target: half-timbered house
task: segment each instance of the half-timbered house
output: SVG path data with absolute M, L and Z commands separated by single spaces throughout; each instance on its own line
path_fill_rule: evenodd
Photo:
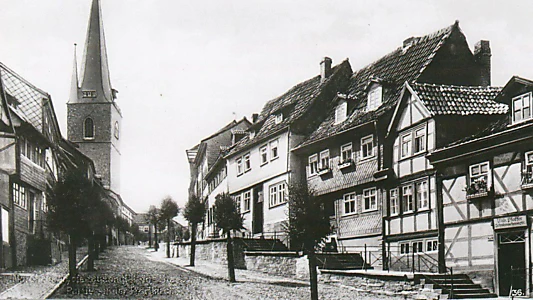
M 315 131 L 293 150 L 306 164 L 305 172 L 308 185 L 318 196 L 322 197 L 328 209 L 332 223 L 335 229 L 333 237 L 337 240 L 338 248 L 343 251 L 362 251 L 363 247 L 374 252 L 376 257 L 381 257 L 384 250 L 382 243 L 384 234 L 397 234 L 417 231 L 413 221 L 406 221 L 401 230 L 393 226 L 393 231 L 383 231 L 384 216 L 387 212 L 388 182 L 394 180 L 391 171 L 392 153 L 387 134 L 391 116 L 403 94 L 404 83 L 409 82 L 462 84 L 467 85 L 486 85 L 490 79 L 490 50 L 486 48 L 478 49 L 474 54 L 470 50 L 464 36 L 457 23 L 428 35 L 420 37 L 412 37 L 405 40 L 402 46 L 367 66 L 353 73 L 347 89 L 340 90 L 331 107 L 328 116 Z M 413 193 L 415 186 L 426 190 L 429 185 L 427 181 L 410 185 L 406 189 L 406 195 L 409 187 Z M 426 216 L 426 224 L 419 223 L 418 228 L 435 229 L 435 221 L 430 222 Z M 394 205 L 392 215 L 396 216 L 395 225 L 398 221 L 399 209 Z M 414 213 L 414 201 L 403 210 Z M 395 202 L 401 201 L 396 189 L 392 195 Z M 421 154 L 427 151 L 426 144 L 417 154 Z M 428 201 L 422 201 L 425 207 L 429 208 Z M 409 157 L 415 154 L 410 152 Z
M 475 277 L 484 285 L 501 295 L 509 295 L 511 289 L 519 291 L 524 295 L 531 295 L 532 281 L 532 263 L 531 214 L 533 210 L 533 119 L 531 111 L 532 101 L 533 81 L 514 76 L 494 99 L 498 103 L 482 102 L 479 109 L 495 112 L 499 116 L 484 128 L 462 140 L 449 145 L 443 145 L 428 156 L 431 164 L 438 170 L 437 185 L 440 214 L 441 235 L 439 242 L 444 246 L 439 248 L 439 253 L 445 265 L 469 274 Z M 470 127 L 468 122 L 459 124 L 456 119 L 449 127 L 448 132 Z

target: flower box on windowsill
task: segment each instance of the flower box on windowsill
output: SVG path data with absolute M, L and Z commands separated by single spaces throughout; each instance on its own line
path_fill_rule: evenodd
M 490 188 L 484 187 L 486 188 L 481 188 L 477 189 L 469 188 L 467 190 L 467 194 L 466 198 L 467 200 L 478 199 L 487 197 L 491 196 L 492 192 Z
M 339 163 L 339 169 L 344 169 L 354 165 L 354 163 L 352 159 L 348 159 L 348 160 L 343 161 Z
M 327 168 L 319 169 L 317 174 L 320 176 L 330 173 L 330 171 L 331 171 L 329 167 Z

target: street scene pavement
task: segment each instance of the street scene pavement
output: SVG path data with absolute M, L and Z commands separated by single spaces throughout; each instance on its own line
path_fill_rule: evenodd
M 267 275 L 251 271 L 237 272 L 237 283 L 230 283 L 218 277 L 220 273 L 211 268 L 213 272 L 201 267 L 203 274 L 194 271 L 193 267 L 186 267 L 169 262 L 171 261 L 183 263 L 183 259 L 169 258 L 163 258 L 163 248 L 156 253 L 151 249 L 134 246 L 113 247 L 101 255 L 100 259 L 95 264 L 97 271 L 93 272 L 80 272 L 80 276 L 76 280 L 61 287 L 51 298 L 95 298 L 99 299 L 114 298 L 192 299 L 309 299 L 309 288 L 308 283 L 287 279 L 271 278 Z M 394 297 L 361 294 L 349 288 L 328 284 L 319 284 L 320 299 L 400 299 Z M 239 275 L 245 278 L 245 281 L 240 281 Z

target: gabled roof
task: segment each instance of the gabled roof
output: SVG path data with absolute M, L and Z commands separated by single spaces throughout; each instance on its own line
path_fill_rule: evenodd
M 348 69 L 351 73 L 351 67 L 347 59 L 338 65 L 332 68 L 331 75 L 322 83 L 320 75 L 311 78 L 296 85 L 280 96 L 271 100 L 266 103 L 261 112 L 256 123 L 254 123 L 250 129 L 255 131 L 255 137 L 251 140 L 249 136 L 244 137 L 229 153 L 230 156 L 258 143 L 262 142 L 273 135 L 282 131 L 305 115 L 309 110 L 315 101 L 321 94 L 329 83 L 339 79 Z M 275 118 L 281 112 L 283 116 L 283 120 L 276 125 Z
M 508 112 L 508 105 L 493 101 L 502 89 L 501 87 L 459 86 L 414 83 L 410 85 L 425 106 L 432 115 L 481 115 L 504 114 Z
M 372 122 L 392 109 L 399 97 L 404 82 L 411 82 L 416 81 L 432 61 L 434 57 L 454 31 L 460 31 L 458 21 L 454 24 L 431 34 L 417 38 L 413 38 L 410 46 L 400 47 L 369 65 L 353 73 L 350 84 L 346 92 L 347 98 L 354 100 L 349 100 L 349 117 L 343 123 L 335 124 L 335 110 L 331 110 L 326 120 L 302 143 L 296 149 L 301 148 L 332 136 L 346 131 L 366 123 Z M 368 85 L 377 78 L 383 82 L 384 88 L 382 105 L 376 111 L 366 111 Z
M 22 120 L 28 123 L 32 126 L 39 132 L 43 133 L 43 122 L 42 118 L 43 114 L 43 99 L 48 99 L 50 98 L 49 94 L 36 87 L 7 67 L 4 64 L 0 63 L 0 72 L 6 93 L 15 99 L 17 103 L 16 105 L 10 105 L 11 110 L 17 114 Z

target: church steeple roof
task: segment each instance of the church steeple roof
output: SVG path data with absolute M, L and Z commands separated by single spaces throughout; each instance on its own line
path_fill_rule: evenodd
M 95 91 L 97 100 L 101 101 L 114 102 L 114 93 L 111 86 L 108 63 L 105 39 L 102 17 L 100 4 L 100 0 L 93 0 L 92 4 L 87 33 L 82 64 L 81 79 L 81 91 Z
M 77 63 L 76 52 L 76 44 L 74 44 L 74 49 L 73 66 L 71 82 L 71 89 L 69 98 L 69 102 L 76 102 L 78 99 L 79 84 L 78 79 Z

